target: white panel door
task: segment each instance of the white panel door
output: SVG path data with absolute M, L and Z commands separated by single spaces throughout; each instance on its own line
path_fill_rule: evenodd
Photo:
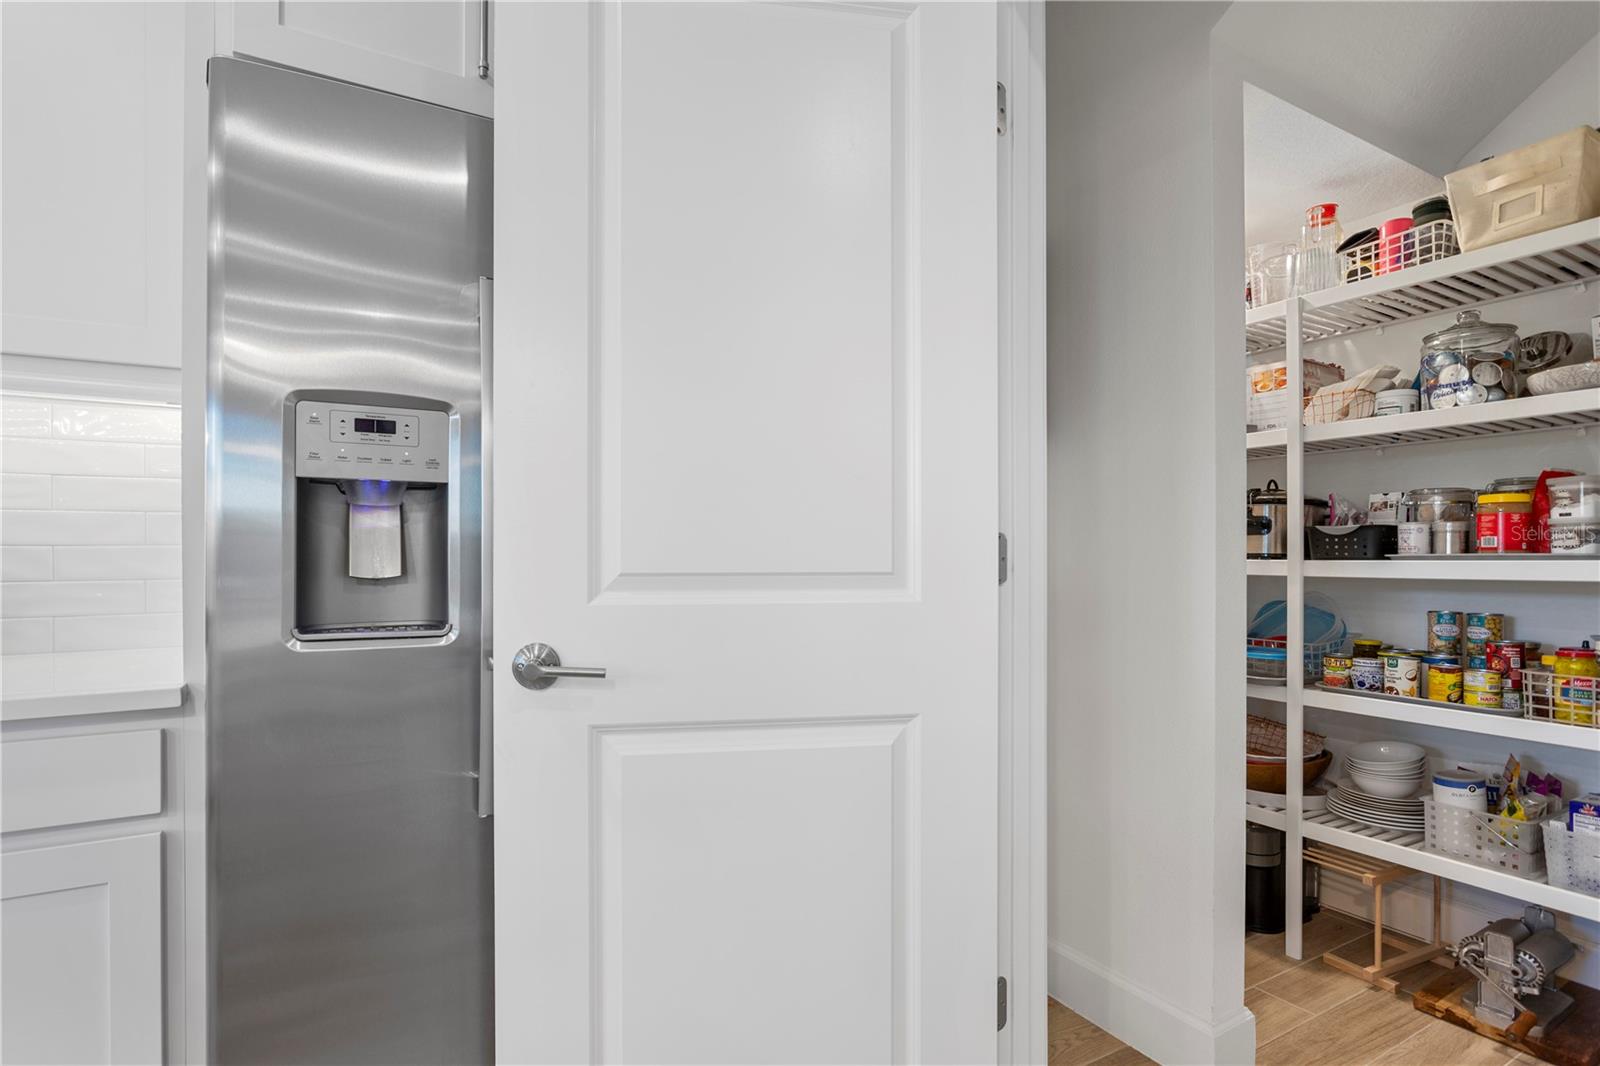
M 5 233 L 0 246 L 0 346 L 6 353 L 169 367 L 179 366 L 183 86 L 186 64 L 183 5 L 168 3 L 5 3 L 0 6 L 0 125 L 4 130 L 0 201 Z
M 483 19 L 490 18 L 487 0 L 237 0 L 223 5 L 219 26 L 224 48 L 237 55 L 251 57 L 486 116 L 493 115 L 493 43 L 482 33 Z M 480 76 L 480 62 L 489 68 L 487 76 Z
M 7 852 L 0 859 L 0 1013 L 5 1018 L 0 1038 L 0 1062 L 7 1064 L 161 1063 L 163 1056 L 161 844 L 159 832 L 137 836 Z
M 496 154 L 495 495 L 497 1056 L 504 1062 L 980 1062 L 996 1053 L 996 384 L 995 17 L 987 4 L 510 4 L 500 10 Z M 529 641 L 550 643 L 568 663 L 609 668 L 604 680 L 567 677 L 537 692 L 518 684 L 512 657 Z

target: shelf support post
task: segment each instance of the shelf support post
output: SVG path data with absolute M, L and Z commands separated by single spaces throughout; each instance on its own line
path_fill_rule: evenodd
M 1288 410 L 1286 433 L 1286 482 L 1288 529 L 1285 592 L 1287 622 L 1286 641 L 1286 753 L 1289 771 L 1286 777 L 1285 878 L 1285 954 L 1298 960 L 1303 957 L 1304 887 L 1302 814 L 1303 810 L 1304 665 L 1304 546 L 1306 539 L 1304 524 L 1304 435 L 1302 405 L 1304 375 L 1301 320 L 1304 302 L 1297 296 L 1286 300 L 1285 310 Z

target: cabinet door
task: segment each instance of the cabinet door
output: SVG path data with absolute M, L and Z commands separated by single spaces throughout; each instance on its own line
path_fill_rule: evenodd
M 492 116 L 492 79 L 480 77 L 480 61 L 492 67 L 482 20 L 490 16 L 487 0 L 452 0 L 360 2 L 341 0 L 239 0 L 223 5 L 219 27 L 223 50 L 486 116 Z
M 0 1011 L 6 1020 L 0 1039 L 0 1061 L 6 1064 L 85 1063 L 160 1063 L 163 1043 L 160 833 L 151 834 L 10 852 L 0 858 L 3 900 L 0 904 Z
M 0 209 L 4 216 L 0 343 L 7 353 L 174 367 L 179 365 L 184 44 L 184 5 L 156 3 L 7 3 L 0 14 L 0 77 L 5 145 L 0 170 Z

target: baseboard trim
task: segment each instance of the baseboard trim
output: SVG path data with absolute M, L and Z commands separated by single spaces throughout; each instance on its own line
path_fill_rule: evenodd
M 1049 965 L 1049 995 L 1144 1054 L 1168 1066 L 1253 1064 L 1255 1056 L 1255 1018 L 1242 1004 L 1236 1015 L 1219 1024 L 1211 1023 L 1110 970 L 1066 945 L 1051 941 Z

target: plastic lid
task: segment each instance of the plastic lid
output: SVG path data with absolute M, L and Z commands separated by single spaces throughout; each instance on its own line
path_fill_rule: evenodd
M 1477 498 L 1479 503 L 1532 503 L 1532 497 L 1530 493 L 1506 492 L 1504 493 L 1482 493 Z
M 1559 648 L 1557 652 L 1558 657 L 1581 659 L 1594 659 L 1597 653 L 1585 643 L 1579 647 L 1567 647 Z
M 1248 646 L 1247 651 L 1247 658 L 1254 658 L 1268 660 L 1281 660 L 1286 659 L 1286 649 L 1263 646 Z
M 1335 202 L 1314 205 L 1306 210 L 1306 220 L 1308 225 L 1318 227 L 1332 224 L 1336 219 L 1338 206 Z
M 1578 489 L 1585 493 L 1600 493 L 1600 476 L 1594 475 L 1577 475 L 1550 479 L 1547 483 L 1550 490 L 1563 489 Z
M 1464 487 L 1438 487 L 1407 490 L 1403 496 L 1403 502 L 1411 503 L 1443 501 L 1448 502 L 1473 501 L 1476 497 L 1476 490 Z
M 1517 328 L 1514 324 L 1484 322 L 1476 309 L 1458 312 L 1455 325 L 1425 336 L 1421 342 L 1425 351 L 1476 349 L 1498 346 L 1507 346 L 1517 338 Z

